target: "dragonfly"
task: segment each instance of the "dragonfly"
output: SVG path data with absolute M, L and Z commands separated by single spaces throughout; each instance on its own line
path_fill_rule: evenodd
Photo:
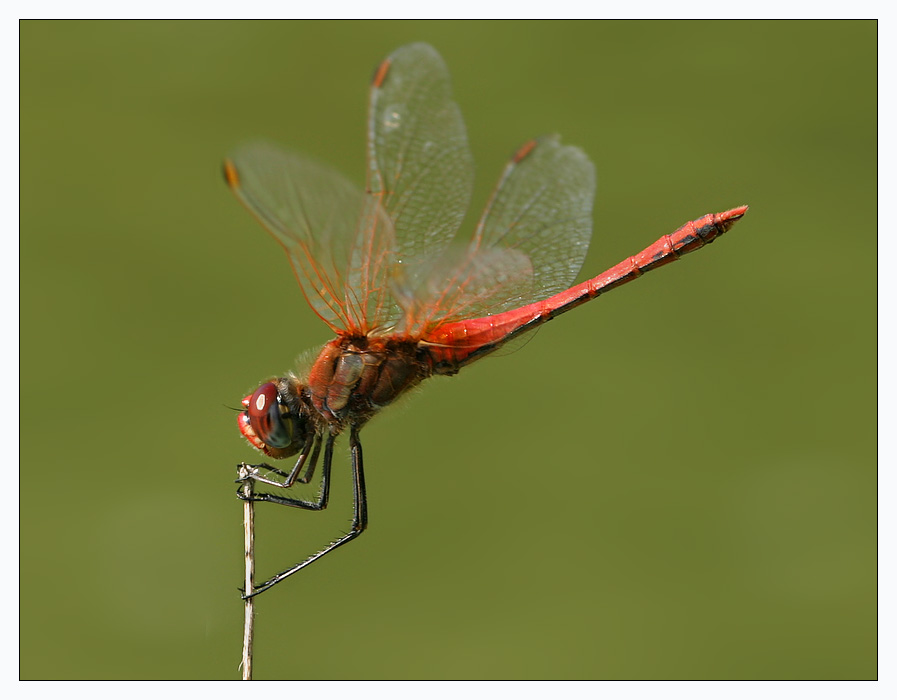
M 224 162 L 225 180 L 238 199 L 285 249 L 307 303 L 336 336 L 323 346 L 307 373 L 272 377 L 243 399 L 237 427 L 250 445 L 272 459 L 294 459 L 288 471 L 268 464 L 241 464 L 243 479 L 275 487 L 239 497 L 320 512 L 328 506 L 334 442 L 348 431 L 353 489 L 353 514 L 350 529 L 322 548 L 242 596 L 258 595 L 360 535 L 369 524 L 360 431 L 376 414 L 431 376 L 451 375 L 570 310 L 708 244 L 730 229 L 747 212 L 747 205 L 697 218 L 595 277 L 571 287 L 590 246 L 596 170 L 584 152 L 552 135 L 526 141 L 511 157 L 467 241 L 459 233 L 473 190 L 473 162 L 460 109 L 453 98 L 448 70 L 441 56 L 429 45 L 420 42 L 397 49 L 378 66 L 371 81 L 367 122 L 366 181 L 363 189 L 328 166 L 265 141 L 252 143 L 236 149 Z M 310 484 L 319 460 L 322 464 L 317 498 L 307 500 L 289 495 L 294 484 Z M 249 284 L 266 306 L 263 277 Z

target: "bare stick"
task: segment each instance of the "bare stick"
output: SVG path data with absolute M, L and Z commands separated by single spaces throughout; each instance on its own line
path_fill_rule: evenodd
M 245 594 L 251 594 L 254 588 L 254 503 L 251 499 L 254 480 L 246 479 L 242 485 L 242 492 L 247 499 L 244 503 L 244 540 L 245 562 Z M 241 664 L 243 680 L 252 680 L 253 633 L 254 625 L 254 597 L 244 599 L 244 628 L 242 658 Z M 241 465 L 237 470 L 241 479 L 245 479 L 249 472 L 245 465 Z

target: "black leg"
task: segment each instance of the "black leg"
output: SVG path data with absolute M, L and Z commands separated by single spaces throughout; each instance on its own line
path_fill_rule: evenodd
M 352 527 L 348 533 L 333 541 L 325 548 L 292 567 L 276 575 L 264 583 L 256 587 L 250 595 L 244 595 L 243 599 L 255 596 L 309 565 L 335 549 L 360 535 L 366 528 L 368 523 L 366 493 L 364 479 L 362 450 L 356 427 L 352 425 L 350 436 L 351 459 L 352 463 L 354 507 Z M 325 451 L 323 468 L 324 479 L 329 476 L 330 466 L 332 454 L 333 436 L 329 436 Z M 309 507 L 305 505 L 299 506 L 297 502 L 285 502 L 293 499 L 274 500 L 270 499 L 265 499 L 274 502 L 301 507 Z M 323 507 L 326 507 L 326 495 L 323 500 Z
M 366 529 L 368 522 L 366 489 L 364 480 L 362 446 L 358 437 L 358 429 L 353 425 L 350 430 L 350 445 L 352 458 L 354 511 L 353 526 L 356 536 Z
M 326 442 L 320 490 L 316 501 L 311 501 L 276 495 L 272 493 L 254 493 L 251 497 L 251 501 L 268 502 L 311 510 L 324 510 L 328 504 L 330 484 L 330 476 L 333 448 L 335 436 L 329 435 Z M 259 482 L 285 488 L 292 486 L 308 455 L 307 449 L 299 458 L 292 472 L 283 483 L 263 478 L 254 473 L 247 477 Z M 318 435 L 315 439 L 314 447 L 306 474 L 298 482 L 307 484 L 313 472 L 319 455 L 321 439 Z M 236 494 L 243 500 L 248 500 L 240 488 Z
M 308 467 L 304 474 L 298 477 L 297 481 L 302 484 L 308 484 L 313 476 L 319 456 L 321 445 L 321 441 L 318 437 L 314 442 L 314 447 L 313 452 L 308 463 Z
M 307 461 L 307 467 L 304 473 L 297 478 L 292 475 L 302 463 L 297 460 L 297 464 L 292 472 L 288 473 L 270 465 L 265 464 L 253 465 L 247 465 L 241 464 L 240 467 L 247 466 L 257 469 L 266 468 L 270 473 L 275 473 L 287 479 L 282 484 L 272 480 L 262 480 L 263 483 L 268 483 L 272 485 L 288 488 L 292 485 L 291 477 L 297 482 L 303 484 L 308 484 L 313 476 L 319 456 L 321 444 L 321 439 L 314 440 L 314 450 Z M 244 478 L 254 478 L 251 474 Z M 304 459 L 304 455 L 300 455 L 300 459 Z M 239 482 L 244 479 L 238 479 Z M 307 448 L 303 451 L 307 452 Z
M 242 467 L 248 467 L 250 470 L 246 477 L 240 478 L 238 482 L 248 479 L 282 488 L 290 488 L 298 478 L 299 483 L 308 483 L 314 471 L 320 448 L 320 435 L 310 434 L 307 439 L 292 470 L 288 473 L 267 464 L 250 465 L 244 464 L 238 465 L 238 470 Z M 265 469 L 270 473 L 274 473 L 286 478 L 283 482 L 264 477 L 259 474 L 259 469 Z M 301 478 L 299 474 L 309 457 L 311 453 L 308 470 Z M 315 449 L 310 453 L 313 443 Z

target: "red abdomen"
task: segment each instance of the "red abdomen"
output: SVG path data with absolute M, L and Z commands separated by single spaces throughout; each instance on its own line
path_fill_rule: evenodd
M 598 276 L 548 298 L 519 308 L 491 316 L 443 324 L 424 336 L 422 344 L 427 347 L 435 373 L 451 374 L 473 361 L 493 351 L 509 340 L 522 334 L 583 303 L 639 277 L 646 272 L 674 261 L 686 254 L 707 245 L 731 228 L 747 212 L 747 205 L 720 213 L 706 215 L 694 221 L 688 222 L 673 233 L 662 237 L 639 253 L 630 257 Z

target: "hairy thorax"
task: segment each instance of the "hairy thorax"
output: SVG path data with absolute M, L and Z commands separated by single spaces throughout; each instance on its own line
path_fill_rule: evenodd
M 428 354 L 420 350 L 417 342 L 365 336 L 355 337 L 338 337 L 325 345 L 310 370 L 307 388 L 313 406 L 329 423 L 341 426 L 348 421 L 360 426 L 381 409 L 432 374 L 432 369 Z

